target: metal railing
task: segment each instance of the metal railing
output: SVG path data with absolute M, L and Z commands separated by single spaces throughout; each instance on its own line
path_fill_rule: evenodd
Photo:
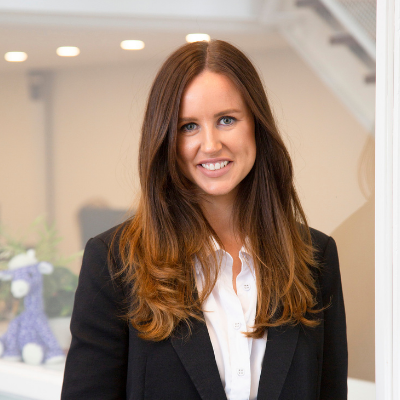
M 372 72 L 365 77 L 366 83 L 371 83 L 375 82 L 376 40 L 376 0 L 296 0 L 296 6 L 307 6 L 311 8 L 333 28 L 335 32 L 330 39 L 331 45 L 346 45 Z

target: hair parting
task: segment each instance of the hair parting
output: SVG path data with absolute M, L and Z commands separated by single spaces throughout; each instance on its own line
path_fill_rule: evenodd
M 139 154 L 139 168 L 141 196 L 136 215 L 121 226 L 114 239 L 118 236 L 120 268 L 112 274 L 122 279 L 129 291 L 129 307 L 126 316 L 143 339 L 158 341 L 168 338 L 180 323 L 190 323 L 190 318 L 203 319 L 201 308 L 203 302 L 211 292 L 218 276 L 219 264 L 213 245 L 213 238 L 223 247 L 222 243 L 206 219 L 199 205 L 201 197 L 199 191 L 179 170 L 177 164 L 177 132 L 180 101 L 185 88 L 192 79 L 206 70 L 225 75 L 234 83 L 254 116 L 257 159 L 251 171 L 241 182 L 234 208 L 235 223 L 240 239 L 248 246 L 254 261 L 258 298 L 254 329 L 246 335 L 256 338 L 262 337 L 265 328 L 287 324 L 318 325 L 315 307 L 316 284 L 313 276 L 314 260 L 310 234 L 305 215 L 293 183 L 293 169 L 289 154 L 279 133 L 261 81 L 255 68 L 245 55 L 227 42 L 216 40 L 209 42 L 196 42 L 182 46 L 167 59 L 157 74 L 150 92 L 143 123 Z M 196 261 L 200 267 L 204 284 L 200 294 L 196 289 Z

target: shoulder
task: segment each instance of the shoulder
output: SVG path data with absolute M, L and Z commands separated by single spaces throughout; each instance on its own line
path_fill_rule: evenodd
M 324 251 L 324 250 L 329 242 L 332 238 L 326 234 L 320 231 L 313 228 L 309 228 L 312 240 L 312 243 L 315 251 L 319 253 Z
M 322 294 L 325 303 L 329 302 L 330 296 L 334 293 L 341 293 L 341 279 L 339 265 L 339 259 L 336 244 L 333 238 L 317 230 L 310 228 L 311 237 L 314 249 L 314 257 L 317 264 L 317 277 Z
M 95 247 L 99 249 L 103 249 L 103 253 L 104 252 L 116 262 L 118 263 L 120 262 L 119 251 L 119 247 L 121 235 L 125 227 L 129 224 L 130 220 L 128 220 L 111 228 L 95 236 L 89 240 L 86 246 L 85 253 L 88 247 Z
M 314 258 L 317 263 L 317 267 L 313 269 L 316 279 L 316 285 L 318 290 L 317 297 L 318 304 L 316 307 L 320 309 L 317 315 L 321 322 L 319 332 L 323 332 L 323 342 L 322 340 L 323 352 L 320 374 L 320 399 L 347 399 L 347 383 L 348 359 L 346 329 L 346 317 L 339 265 L 339 259 L 336 244 L 333 238 L 325 234 L 314 229 L 310 229 L 314 248 Z
M 314 251 L 314 256 L 316 260 L 318 265 L 323 265 L 328 261 L 327 258 L 331 259 L 336 253 L 337 256 L 337 249 L 336 244 L 333 238 L 329 236 L 324 233 L 313 228 L 310 228 L 310 232 L 312 240 L 312 243 Z
M 97 242 L 101 242 L 108 248 L 110 248 L 117 240 L 119 243 L 119 238 L 123 229 L 127 223 L 127 221 L 124 222 L 113 227 L 97 235 L 91 239 Z
M 85 247 L 82 266 L 80 275 L 83 280 L 86 274 L 92 279 L 93 276 L 102 277 L 106 280 L 112 280 L 110 276 L 113 276 L 121 267 L 121 259 L 119 251 L 119 247 L 120 237 L 124 226 L 127 222 L 118 225 L 89 239 Z M 119 278 L 118 281 L 121 283 Z

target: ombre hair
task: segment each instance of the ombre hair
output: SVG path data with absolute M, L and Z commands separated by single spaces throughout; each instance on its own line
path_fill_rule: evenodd
M 212 237 L 224 248 L 223 244 L 204 216 L 200 206 L 201 195 L 197 187 L 184 176 L 178 168 L 177 153 L 178 116 L 182 95 L 189 82 L 205 70 L 224 75 L 230 79 L 239 91 L 253 115 L 255 124 L 256 158 L 253 168 L 240 184 L 234 207 L 234 221 L 238 237 L 248 247 L 254 261 L 258 298 L 254 329 L 246 335 L 256 338 L 262 337 L 265 328 L 287 324 L 318 325 L 318 320 L 314 318 L 316 287 L 312 270 L 315 266 L 311 238 L 306 219 L 293 183 L 293 170 L 290 157 L 277 128 L 263 85 L 255 68 L 246 56 L 234 46 L 224 41 L 214 40 L 210 42 L 197 42 L 184 45 L 170 55 L 157 74 L 151 89 L 144 118 L 139 153 L 139 172 L 141 188 L 140 202 L 135 216 L 121 225 L 115 236 L 118 240 L 120 265 L 111 271 L 114 277 L 121 278 L 127 288 L 128 300 L 127 318 L 143 339 L 159 341 L 171 336 L 179 323 L 190 323 L 190 318 L 203 319 L 201 309 L 203 301 L 211 293 L 219 273 L 219 265 L 213 250 Z M 196 293 L 194 258 L 198 260 L 204 279 L 202 293 Z

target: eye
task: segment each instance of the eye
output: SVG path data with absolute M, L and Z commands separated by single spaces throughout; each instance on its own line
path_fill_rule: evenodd
M 193 123 L 190 123 L 186 124 L 181 127 L 181 131 L 184 132 L 190 132 L 194 131 L 197 127 L 197 124 Z
M 236 120 L 234 117 L 227 116 L 223 116 L 220 120 L 221 121 L 219 121 L 221 125 L 223 125 L 228 126 L 233 124 Z

